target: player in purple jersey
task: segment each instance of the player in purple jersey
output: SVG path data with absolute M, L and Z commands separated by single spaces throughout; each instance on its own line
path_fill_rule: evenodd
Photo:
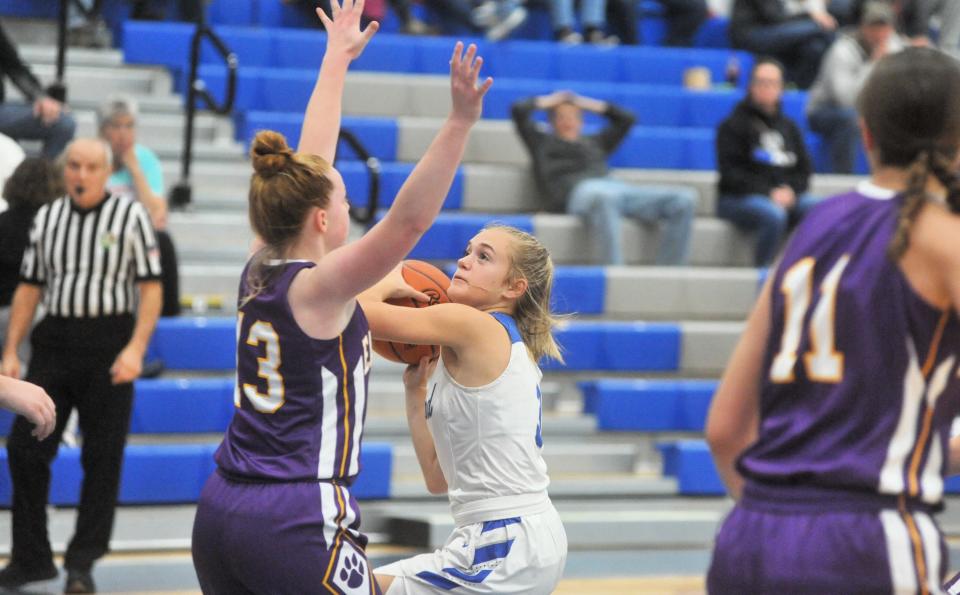
M 201 588 L 207 594 L 269 593 L 274 594 L 337 593 L 370 594 L 379 592 L 364 553 L 367 539 L 359 532 L 360 515 L 349 488 L 358 474 L 370 357 L 369 327 L 355 296 L 381 279 L 410 251 L 435 218 L 450 187 L 472 127 L 482 112 L 482 99 L 492 80 L 477 84 L 481 61 L 472 45 L 465 53 L 457 42 L 451 61 L 451 111 L 440 131 L 400 191 L 385 217 L 358 241 L 346 245 L 349 222 L 345 188 L 341 177 L 332 166 L 340 126 L 342 89 L 349 63 L 360 55 L 378 26 L 359 29 L 364 0 L 333 1 L 331 18 L 318 11 L 327 33 L 326 50 L 316 85 L 306 110 L 298 152 L 291 151 L 281 134 L 260 131 L 250 147 L 253 167 L 249 198 L 250 222 L 262 246 L 247 264 L 240 285 L 235 413 L 216 456 L 217 472 L 210 477 L 201 495 L 194 526 L 192 553 Z M 397 295 L 421 295 L 408 288 L 400 288 Z
M 706 431 L 717 468 L 737 503 L 718 534 L 707 582 L 710 593 L 941 593 L 947 558 L 943 537 L 932 515 L 942 507 L 944 475 L 957 470 L 960 454 L 949 438 L 951 422 L 960 410 L 960 382 L 957 365 L 960 354 L 960 216 L 960 179 L 956 176 L 960 138 L 960 65 L 948 56 L 929 49 L 911 49 L 880 61 L 857 99 L 873 175 L 853 192 L 831 198 L 814 208 L 796 232 L 763 289 L 712 403 Z
M 456 528 L 443 548 L 376 569 L 376 579 L 385 595 L 423 595 L 452 591 L 467 594 L 494 593 L 551 594 L 562 576 L 567 553 L 565 529 L 547 494 L 549 480 L 542 452 L 540 370 L 536 362 L 545 357 L 563 361 L 552 334 L 556 319 L 549 311 L 554 266 L 547 250 L 535 237 L 515 228 L 491 224 L 471 239 L 446 292 L 452 302 L 424 308 L 405 308 L 383 303 L 389 296 L 405 286 L 399 269 L 359 297 L 375 337 L 393 341 L 442 346 L 435 371 L 425 360 L 405 372 L 407 417 L 417 457 L 430 493 L 448 493 Z

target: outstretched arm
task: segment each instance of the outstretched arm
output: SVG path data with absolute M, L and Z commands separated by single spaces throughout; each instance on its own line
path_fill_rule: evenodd
M 317 81 L 306 110 L 297 151 L 320 156 L 332 164 L 334 160 L 340 130 L 342 95 L 346 75 L 350 62 L 360 56 L 366 45 L 379 28 L 379 24 L 373 20 L 364 31 L 360 31 L 360 22 L 365 0 L 343 0 L 342 5 L 336 0 L 330 0 L 332 19 L 318 7 L 317 14 L 326 29 L 327 44 Z
M 489 78 L 477 85 L 482 61 L 472 44 L 463 55 L 463 43 L 457 42 L 451 62 L 451 90 L 453 107 L 448 117 L 430 146 L 398 193 L 393 205 L 381 221 L 359 240 L 331 252 L 313 269 L 315 294 L 318 299 L 343 302 L 349 300 L 381 279 L 404 258 L 434 221 L 446 197 L 463 155 L 470 130 L 480 117 L 483 97 L 493 82 Z

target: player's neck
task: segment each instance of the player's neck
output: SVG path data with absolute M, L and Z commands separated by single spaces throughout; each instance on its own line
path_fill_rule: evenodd
M 327 251 L 322 243 L 305 238 L 301 238 L 298 242 L 293 245 L 283 256 L 286 260 L 306 260 L 314 262 L 319 262 L 325 255 Z
M 905 191 L 909 183 L 910 174 L 907 169 L 896 167 L 880 167 L 875 169 L 871 177 L 871 183 L 878 187 L 899 192 Z M 926 184 L 926 189 L 927 193 L 933 196 L 944 196 L 946 192 L 944 185 L 933 175 L 929 175 Z

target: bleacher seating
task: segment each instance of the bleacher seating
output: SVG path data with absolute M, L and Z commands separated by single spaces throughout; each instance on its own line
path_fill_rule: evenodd
M 640 122 L 610 162 L 619 167 L 713 170 L 715 166 L 714 129 L 740 99 L 753 58 L 745 52 L 714 48 L 669 49 L 640 46 L 611 49 L 588 46 L 566 47 L 523 40 L 495 43 L 474 39 L 485 58 L 485 72 L 498 80 L 485 104 L 485 118 L 508 119 L 510 104 L 517 99 L 562 88 L 621 104 L 637 113 Z M 237 139 L 248 143 L 256 129 L 275 125 L 287 130 L 293 127 L 313 88 L 324 45 L 324 34 L 318 31 L 221 26 L 216 29 L 241 57 L 242 67 L 237 85 Z M 353 65 L 354 70 L 427 75 L 445 75 L 451 39 L 419 38 L 382 33 Z M 128 62 L 166 65 L 176 74 L 179 89 L 183 88 L 188 62 L 191 27 L 182 23 L 125 23 L 124 57 Z M 802 125 L 817 171 L 825 171 L 828 161 L 821 139 L 807 129 L 805 113 L 806 92 L 787 91 L 784 97 L 784 111 Z M 685 90 L 682 85 L 685 71 L 694 66 L 708 69 L 715 84 L 724 81 L 730 60 L 736 61 L 741 74 L 737 90 L 718 86 L 710 90 Z M 216 96 L 224 94 L 227 70 L 209 46 L 202 53 L 201 77 Z M 381 121 L 382 127 L 368 129 L 370 135 L 379 135 L 374 153 L 381 160 L 392 160 L 390 124 Z M 866 160 L 861 156 L 856 171 L 866 172 Z
M 752 240 L 715 217 L 714 129 L 740 99 L 753 58 L 726 47 L 726 21 L 714 18 L 700 31 L 696 49 L 565 47 L 539 41 L 550 33 L 539 8 L 514 39 L 497 45 L 478 40 L 494 85 L 439 220 L 411 255 L 449 267 L 473 232 L 494 219 L 535 232 L 549 247 L 558 265 L 553 300 L 557 312 L 578 314 L 558 331 L 568 365 L 545 365 L 544 391 L 567 408 L 544 413 L 548 450 L 554 500 L 637 495 L 720 495 L 724 491 L 702 438 L 704 419 L 720 372 L 766 273 L 749 267 Z M 689 183 L 701 190 L 690 268 L 596 267 L 596 241 L 573 216 L 537 213 L 525 153 L 507 120 L 513 100 L 564 88 L 626 105 L 640 120 L 611 162 L 620 177 L 633 181 Z M 162 319 L 150 349 L 169 369 L 163 379 L 138 380 L 121 496 L 122 503 L 193 502 L 213 466 L 212 453 L 233 412 L 235 319 L 227 317 Z M 394 36 L 396 20 L 390 14 L 380 34 L 351 69 L 343 121 L 382 162 L 380 207 L 386 208 L 441 123 L 450 96 L 444 76 L 453 39 Z M 209 19 L 241 58 L 234 139 L 245 145 L 260 128 L 278 129 L 296 144 L 303 110 L 314 84 L 325 41 L 300 12 L 285 9 L 278 0 L 213 1 L 208 8 Z M 181 251 L 186 286 L 215 285 L 230 313 L 240 265 L 248 247 L 249 225 L 241 212 L 249 169 L 236 145 L 199 144 L 193 170 L 197 211 L 171 214 L 170 228 Z M 369 405 L 380 413 L 369 416 L 361 479 L 353 491 L 361 498 L 426 499 L 402 419 L 401 366 L 377 360 Z M 126 22 L 119 32 L 126 63 L 166 66 L 175 89 L 183 91 L 192 25 Z M 80 475 L 77 449 L 64 447 L 54 468 L 53 504 L 75 504 Z M 158 149 L 169 177 L 179 153 L 180 121 L 144 119 L 143 128 L 164 137 Z M 655 230 L 631 223 L 625 227 L 625 246 L 633 265 L 651 262 L 657 238 Z M 368 181 L 363 165 L 347 150 L 338 164 L 354 206 L 365 207 Z M 147 97 L 148 110 L 179 111 L 164 85 L 144 86 L 138 77 L 128 85 Z M 101 79 L 72 87 L 81 125 L 92 131 L 91 107 Z M 203 48 L 201 76 L 216 95 L 223 92 L 226 71 L 208 47 Z M 655 4 L 642 6 L 641 30 L 646 44 L 656 43 L 664 29 Z M 684 71 L 697 65 L 709 69 L 715 87 L 702 91 L 683 89 Z M 803 122 L 804 93 L 787 92 L 784 108 Z M 0 507 L 10 503 L 4 451 L 0 449 Z M 12 9 L 43 17 L 54 0 L 37 0 Z M 737 60 L 741 74 L 735 89 L 721 85 L 731 60 Z M 653 460 L 663 462 L 662 473 L 640 474 Z M 596 527 L 591 524 L 576 539 L 596 539 Z M 0 434 L 8 429 L 12 416 L 0 412 Z M 820 187 L 848 187 L 850 181 L 831 179 Z M 808 135 L 816 156 L 823 161 L 817 138 Z M 716 518 L 701 522 L 710 536 Z M 150 102 L 162 93 L 166 102 Z
M 123 504 L 167 504 L 196 502 L 204 484 L 215 468 L 213 456 L 217 443 L 189 444 L 130 444 L 125 449 L 119 501 Z M 362 447 L 360 463 L 362 471 L 350 492 L 358 499 L 380 499 L 389 497 L 392 460 L 391 445 L 366 441 Z M 77 505 L 79 498 L 82 470 L 80 462 L 80 449 L 75 447 L 61 447 L 53 465 L 49 502 L 54 505 Z M 0 506 L 9 506 L 12 497 L 8 472 L 6 449 L 0 449 Z

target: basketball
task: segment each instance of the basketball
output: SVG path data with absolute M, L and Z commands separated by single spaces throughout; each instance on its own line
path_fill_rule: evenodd
M 446 292 L 451 280 L 438 268 L 426 262 L 418 260 L 405 260 L 402 267 L 402 275 L 404 279 L 411 287 L 429 296 L 430 302 L 423 302 L 410 298 L 391 299 L 386 302 L 398 306 L 419 308 L 450 302 Z M 392 361 L 409 364 L 417 364 L 422 357 L 436 358 L 439 354 L 439 346 L 431 345 L 418 345 L 392 342 L 383 340 L 374 340 L 373 345 L 374 350 L 383 357 Z

